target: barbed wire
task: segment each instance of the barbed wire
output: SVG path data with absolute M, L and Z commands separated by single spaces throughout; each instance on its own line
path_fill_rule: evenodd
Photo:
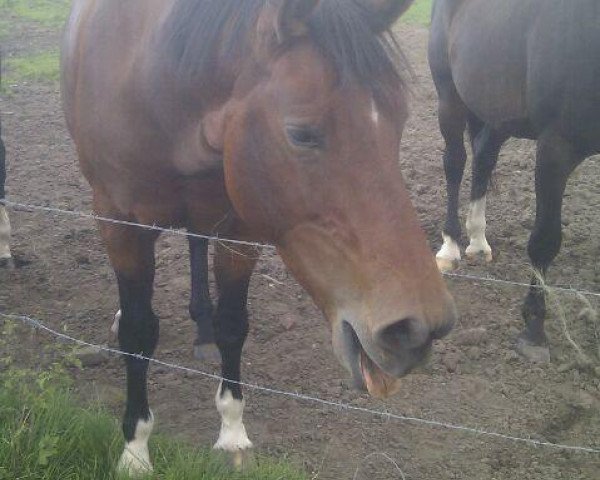
M 256 242 L 224 238 L 217 235 L 209 235 L 193 233 L 182 230 L 171 228 L 166 228 L 155 225 L 151 225 L 105 217 L 76 210 L 69 210 L 46 206 L 21 203 L 7 200 L 0 200 L 0 204 L 15 209 L 19 209 L 64 215 L 95 220 L 101 222 L 119 225 L 129 226 L 175 235 L 214 241 L 236 245 L 257 247 L 263 249 L 277 250 L 275 246 L 267 243 Z M 600 298 L 600 292 L 578 289 L 571 287 L 566 287 L 550 285 L 540 285 L 496 278 L 488 276 L 484 277 L 471 274 L 464 274 L 447 272 L 442 275 L 450 278 L 519 287 L 528 289 L 533 288 L 543 290 L 547 290 L 576 295 L 590 296 Z
M 166 228 L 155 225 L 151 225 L 105 217 L 75 210 L 67 210 L 54 207 L 27 204 L 5 200 L 0 200 L 0 204 L 4 204 L 7 208 L 20 209 L 65 215 L 82 218 L 90 219 L 105 223 L 128 226 L 175 235 L 187 237 L 228 243 L 237 245 L 248 246 L 270 249 L 277 249 L 274 245 L 257 242 L 223 238 L 216 235 L 209 235 L 199 234 L 173 228 Z
M 600 448 L 562 444 L 505 434 L 488 430 L 434 420 L 404 415 L 352 405 L 352 404 L 322 399 L 318 397 L 283 390 L 240 381 L 230 380 L 219 375 L 167 362 L 137 354 L 130 353 L 106 346 L 94 344 L 71 336 L 48 327 L 40 321 L 24 315 L 0 312 L 0 317 L 10 320 L 18 321 L 35 329 L 43 331 L 57 338 L 82 346 L 125 357 L 130 357 L 146 361 L 167 368 L 201 376 L 218 381 L 225 381 L 245 387 L 249 389 L 306 402 L 323 405 L 335 409 L 368 414 L 386 419 L 418 424 L 471 434 L 526 444 L 535 447 L 546 447 L 556 449 L 583 453 L 600 454 Z

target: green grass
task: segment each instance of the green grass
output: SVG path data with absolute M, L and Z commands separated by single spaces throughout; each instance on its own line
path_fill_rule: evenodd
M 406 23 L 415 24 L 425 26 L 429 26 L 432 6 L 432 0 L 416 0 L 413 6 L 402 16 L 402 20 Z
M 55 368 L 40 374 L 34 374 L 30 371 L 14 370 L 4 371 L 0 377 L 0 480 L 116 480 L 114 468 L 122 449 L 123 442 L 118 421 L 98 406 L 82 408 L 74 402 L 69 379 L 61 368 Z M 217 457 L 208 451 L 198 451 L 182 442 L 156 435 L 151 439 L 151 453 L 156 471 L 150 478 L 159 480 L 303 480 L 307 478 L 288 465 L 259 457 L 254 468 L 242 473 L 233 472 Z
M 4 15 L 2 10 L 0 8 L 0 41 L 5 40 L 3 39 L 9 38 L 10 35 L 12 30 L 12 23 L 10 19 L 7 15 Z
M 33 22 L 52 29 L 59 29 L 65 22 L 69 11 L 71 0 L 0 0 L 0 38 L 10 38 L 11 31 L 20 20 Z M 56 83 L 59 78 L 59 55 L 57 49 L 10 58 L 6 58 L 3 67 L 3 83 L 0 87 L 0 93 L 10 93 L 10 85 L 24 82 L 39 83 Z
M 59 69 L 59 53 L 56 51 L 51 51 L 26 56 L 10 58 L 6 60 L 4 65 L 6 72 L 4 80 L 8 85 L 25 81 L 32 82 L 52 83 L 58 81 L 60 76 Z
M 67 18 L 71 3 L 71 0 L 0 0 L 0 15 L 11 14 L 22 19 L 36 22 L 47 27 L 53 28 L 62 26 Z

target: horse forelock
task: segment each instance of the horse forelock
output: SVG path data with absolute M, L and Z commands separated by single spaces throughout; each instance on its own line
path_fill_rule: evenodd
M 390 30 L 379 34 L 374 32 L 367 18 L 365 7 L 357 0 L 321 0 L 308 22 L 308 34 L 321 54 L 333 65 L 340 83 L 356 82 L 371 91 L 377 103 L 384 108 L 397 104 L 399 92 L 404 85 L 402 73 L 406 64 L 403 54 L 395 37 Z M 174 6 L 164 27 L 163 46 L 170 61 L 174 62 L 174 70 L 181 81 L 191 81 L 201 85 L 217 80 L 219 74 L 217 66 L 228 62 L 234 65 L 251 54 L 252 45 L 249 41 L 249 36 L 255 28 L 266 0 L 179 0 Z

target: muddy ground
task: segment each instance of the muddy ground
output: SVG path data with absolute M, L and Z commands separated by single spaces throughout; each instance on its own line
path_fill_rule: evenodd
M 383 403 L 349 390 L 345 374 L 333 358 L 328 330 L 320 314 L 274 255 L 265 255 L 250 288 L 251 331 L 245 351 L 243 368 L 245 381 L 361 406 L 550 441 L 600 448 L 600 379 L 592 371 L 569 366 L 573 355 L 555 317 L 547 320 L 553 361 L 537 366 L 523 361 L 513 350 L 513 341 L 521 326 L 520 309 L 524 289 L 459 280 L 448 280 L 462 317 L 453 334 L 436 345 L 430 368 L 407 378 L 398 397 Z M 305 467 L 315 479 L 399 479 L 400 472 L 378 452 L 391 456 L 409 479 L 592 480 L 600 478 L 600 456 L 544 448 L 342 411 L 251 391 L 247 393 L 246 428 L 260 451 L 289 458 Z M 75 336 L 97 343 L 107 343 L 109 326 L 118 304 L 114 278 L 93 222 L 48 214 L 13 211 L 14 251 L 25 265 L 14 271 L 0 270 L 0 310 L 34 316 Z M 15 201 L 90 211 L 90 190 L 78 170 L 73 146 L 66 132 L 56 87 L 22 84 L 0 102 L 4 130 L 9 155 L 8 194 Z M 425 54 L 427 32 L 424 28 L 401 26 L 398 32 L 415 72 L 411 117 L 401 149 L 401 166 L 433 248 L 438 248 L 445 193 L 441 162 L 442 142 L 436 126 L 436 103 Z M 502 152 L 489 205 L 489 240 L 495 252 L 495 262 L 488 266 L 463 264 L 459 271 L 527 282 L 526 246 L 534 208 L 533 144 L 513 140 Z M 551 271 L 549 282 L 600 291 L 600 169 L 598 162 L 587 161 L 572 177 L 565 200 L 565 244 Z M 191 355 L 194 327 L 188 317 L 189 272 L 185 238 L 169 236 L 159 240 L 155 306 L 162 322 L 162 336 L 156 356 L 162 360 L 212 371 L 216 367 L 199 364 Z M 216 382 L 152 366 L 150 396 L 159 431 L 173 433 L 204 447 L 217 437 L 219 420 L 213 405 Z M 120 361 L 114 358 L 76 374 L 80 390 L 99 398 L 119 415 L 122 409 L 124 376 Z M 598 341 L 590 315 L 580 315 L 586 305 L 573 295 L 560 297 L 573 338 L 590 354 L 598 353 Z M 3 46 L 5 52 L 25 52 L 57 43 L 57 33 L 27 24 Z M 22 332 L 19 349 L 29 349 L 34 359 L 43 354 L 42 344 L 55 341 L 47 336 Z M 463 332 L 479 327 L 475 336 Z M 466 203 L 469 182 L 463 190 Z

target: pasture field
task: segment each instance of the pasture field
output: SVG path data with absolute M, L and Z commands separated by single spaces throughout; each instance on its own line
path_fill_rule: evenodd
M 600 448 L 600 368 L 598 299 L 590 298 L 588 303 L 573 295 L 558 296 L 570 335 L 593 360 L 592 365 L 580 365 L 564 335 L 555 304 L 550 302 L 548 323 L 552 360 L 548 363 L 528 364 L 514 351 L 514 340 L 521 327 L 520 306 L 526 291 L 517 287 L 448 279 L 462 318 L 453 332 L 435 346 L 429 367 L 406 378 L 397 397 L 382 403 L 353 391 L 332 353 L 328 329 L 321 316 L 275 255 L 267 253 L 260 262 L 250 290 L 251 330 L 244 356 L 243 379 L 249 382 L 365 407 L 554 442 Z M 322 407 L 247 390 L 246 427 L 259 452 L 295 464 L 313 480 L 397 480 L 401 475 L 382 453 L 395 460 L 409 480 L 598 480 L 600 455 L 548 449 Z M 0 40 L 5 61 L 0 107 L 8 156 L 8 198 L 15 201 L 91 212 L 90 189 L 81 176 L 61 112 L 56 67 L 61 24 L 68 0 L 0 0 Z M 108 330 L 118 303 L 114 278 L 94 224 L 88 220 L 12 210 L 14 249 L 21 267 L 13 271 L 0 270 L 0 310 L 29 315 L 71 335 L 100 344 L 111 342 Z M 445 190 L 441 157 L 443 144 L 437 127 L 436 98 L 425 57 L 430 0 L 418 1 L 395 30 L 414 71 L 411 116 L 402 141 L 400 165 L 433 249 L 438 247 L 445 208 Z M 496 260 L 490 265 L 462 263 L 459 273 L 528 282 L 526 245 L 534 214 L 533 143 L 513 140 L 503 149 L 488 204 L 488 232 Z M 563 249 L 551 269 L 547 282 L 600 292 L 600 164 L 590 159 L 573 174 L 565 197 Z M 186 456 L 190 445 L 208 447 L 218 436 L 219 418 L 214 406 L 215 381 L 157 366 L 151 366 L 149 390 L 159 436 L 180 439 Z M 200 365 L 192 356 L 193 325 L 188 316 L 189 272 L 185 238 L 163 236 L 158 245 L 155 308 L 161 320 L 161 341 L 155 356 L 165 361 L 217 373 L 218 365 Z M 103 418 L 92 437 L 104 469 L 121 447 L 115 420 L 123 409 L 124 370 L 119 359 L 111 358 L 70 371 L 70 396 L 81 400 L 81 405 L 102 404 L 102 415 L 95 408 L 81 414 L 95 422 L 98 414 Z M 10 353 L 19 368 L 37 367 L 54 357 L 47 347 L 57 340 L 19 327 L 14 340 L 2 345 L 2 354 Z M 163 453 L 162 441 L 158 439 L 152 452 L 166 479 L 168 468 L 178 468 L 177 454 Z M 0 418 L 14 405 L 15 395 L 0 392 Z M 34 436 L 38 450 L 23 450 L 39 460 L 39 446 L 52 450 L 52 441 Z M 81 410 L 62 400 L 57 414 Z M 466 207 L 469 185 L 466 181 L 461 204 Z M 292 473 L 281 473 L 281 479 L 293 479 Z M 51 478 L 33 475 L 20 478 Z

